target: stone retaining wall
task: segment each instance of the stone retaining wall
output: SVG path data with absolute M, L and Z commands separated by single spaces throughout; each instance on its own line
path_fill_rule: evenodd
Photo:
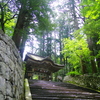
M 63 82 L 68 82 L 76 84 L 81 86 L 90 88 L 96 90 L 100 91 L 100 77 L 98 76 L 99 77 L 88 75 L 83 75 L 79 76 L 73 76 L 75 77 L 69 76 L 65 76 Z
M 22 61 L 18 52 L 17 48 L 16 48 L 14 43 L 7 35 L 3 34 L 3 33 L 0 29 L 0 100 L 24 100 L 23 97 L 23 92 L 24 94 L 23 87 L 23 83 L 24 75 L 22 65 Z

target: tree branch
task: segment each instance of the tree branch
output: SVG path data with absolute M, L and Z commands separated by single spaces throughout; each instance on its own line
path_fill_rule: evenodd
M 9 20 L 14 19 L 17 14 L 15 14 L 10 18 L 5 20 L 4 23 L 5 23 Z
M 11 0 L 7 0 L 9 1 L 4 5 L 3 6 L 3 7 L 7 6 L 10 1 Z

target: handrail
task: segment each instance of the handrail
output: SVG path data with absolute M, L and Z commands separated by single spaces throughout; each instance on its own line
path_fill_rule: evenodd
M 25 79 L 25 100 L 32 100 L 32 96 L 30 90 L 28 79 Z

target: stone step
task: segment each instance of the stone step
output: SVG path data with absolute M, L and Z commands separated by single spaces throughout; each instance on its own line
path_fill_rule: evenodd
M 85 93 L 77 92 L 79 93 L 75 92 L 77 93 L 73 92 L 67 92 L 69 91 L 65 92 L 59 91 L 60 92 L 54 91 L 46 91 L 48 92 L 44 91 L 31 91 L 32 94 L 37 94 L 38 93 L 40 95 L 49 95 L 47 94 L 54 95 L 79 95 L 83 96 L 81 95 L 88 96 L 96 96 L 100 97 L 100 95 L 98 94 Z
M 49 97 L 52 98 L 56 97 L 56 98 L 60 99 L 64 98 L 62 99 L 67 98 L 73 98 L 76 99 L 74 98 L 81 99 L 95 99 L 95 96 L 91 96 L 79 95 L 72 94 L 68 95 L 70 94 L 66 95 L 56 94 L 57 95 L 53 94 L 47 94 L 43 95 L 45 94 L 41 95 L 40 94 L 38 95 L 32 94 L 33 99 L 35 97 L 36 98 L 40 97 L 43 98 L 47 97 L 48 99 Z
M 93 95 L 91 94 L 89 95 L 87 94 L 88 95 L 84 94 L 79 93 L 81 94 L 76 93 L 72 94 L 74 93 L 55 93 L 57 92 L 53 93 L 48 93 L 40 92 L 42 93 L 38 92 L 38 96 L 37 93 L 32 93 L 32 96 L 35 97 L 51 97 L 64 98 L 76 98 L 87 99 L 91 99 L 100 98 L 100 95 Z
M 35 100 L 100 100 L 100 93 L 97 92 L 89 89 L 84 88 L 70 84 L 67 83 L 57 82 L 44 81 L 40 80 L 29 80 L 31 93 L 32 93 L 32 99 Z
M 31 99 L 36 100 L 73 100 L 73 98 L 66 98 L 68 99 L 64 98 L 52 97 L 34 97 Z M 87 99 L 82 99 L 85 100 Z M 77 98 L 77 100 L 78 100 L 78 99 Z M 79 98 L 79 100 L 80 100 L 80 99 Z

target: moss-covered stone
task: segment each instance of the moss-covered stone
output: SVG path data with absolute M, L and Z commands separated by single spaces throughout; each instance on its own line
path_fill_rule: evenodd
M 63 82 L 67 82 L 71 83 L 85 87 L 86 87 L 96 90 L 100 91 L 100 79 L 99 75 L 98 77 L 90 75 L 83 75 L 79 76 L 73 76 L 75 77 L 69 76 L 65 76 Z

